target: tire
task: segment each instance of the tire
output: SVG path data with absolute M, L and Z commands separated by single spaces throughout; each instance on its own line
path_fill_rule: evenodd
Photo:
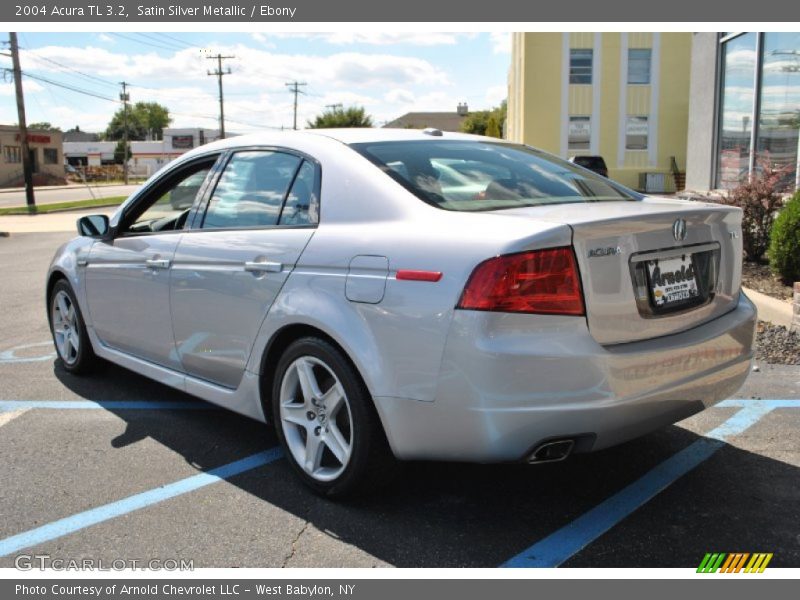
M 62 279 L 54 284 L 48 302 L 48 314 L 51 332 L 59 360 L 66 371 L 76 375 L 86 374 L 90 372 L 96 367 L 98 360 L 92 348 L 83 317 L 71 286 L 66 280 Z
M 327 341 L 314 337 L 305 337 L 293 342 L 285 351 L 278 362 L 273 383 L 271 409 L 276 432 L 288 461 L 303 482 L 319 495 L 330 498 L 342 498 L 380 487 L 392 479 L 396 471 L 396 461 L 390 449 L 369 392 L 358 374 L 342 352 Z

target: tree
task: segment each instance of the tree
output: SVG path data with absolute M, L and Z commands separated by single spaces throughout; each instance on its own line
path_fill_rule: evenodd
M 168 108 L 155 102 L 138 102 L 128 108 L 127 121 L 128 139 L 141 141 L 150 138 L 156 140 L 163 139 L 163 131 L 172 121 Z M 124 134 L 126 119 L 124 112 L 124 106 L 115 112 L 105 132 L 105 139 L 112 141 L 124 139 Z
M 114 162 L 117 164 L 124 164 L 127 154 L 127 161 L 132 157 L 132 152 L 130 144 L 125 144 L 124 140 L 119 140 L 114 150 Z
M 27 128 L 33 130 L 47 130 L 60 131 L 62 130 L 58 127 L 53 126 L 50 122 L 37 122 L 33 123 L 27 124 Z
M 372 117 L 367 115 L 363 107 L 352 106 L 345 109 L 335 107 L 325 111 L 321 114 L 316 116 L 313 121 L 307 121 L 307 128 L 336 128 L 373 127 Z
M 462 132 L 501 138 L 502 136 L 502 127 L 506 119 L 507 109 L 507 103 L 504 99 L 499 106 L 490 110 L 476 111 L 471 112 L 462 124 L 461 128 Z M 492 124 L 491 132 L 489 129 L 490 124 Z

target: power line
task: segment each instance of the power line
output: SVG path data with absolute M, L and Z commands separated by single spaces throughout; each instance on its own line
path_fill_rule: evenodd
M 120 33 L 114 32 L 108 32 L 113 36 L 142 45 L 147 46 L 154 48 L 165 50 L 175 51 L 175 48 L 166 46 L 166 45 L 157 44 L 153 42 L 148 42 L 129 36 Z
M 115 83 L 105 79 L 85 73 L 74 68 L 49 58 L 35 54 L 31 52 L 25 56 L 28 58 L 32 58 L 36 61 L 50 63 L 61 68 L 62 71 L 68 70 L 74 72 L 83 77 L 106 85 L 116 87 Z
M 298 94 L 306 94 L 298 88 L 307 85 L 307 82 L 302 82 L 294 81 L 295 82 L 286 83 L 285 86 L 289 87 L 291 92 L 294 94 L 293 126 L 293 130 L 297 130 L 297 118 L 298 98 Z
M 139 32 L 134 34 L 155 43 L 173 50 L 180 51 L 186 50 L 187 48 L 174 43 L 168 40 L 163 40 L 152 35 L 147 34 Z
M 26 71 L 20 73 L 25 77 L 39 81 L 77 93 L 116 103 L 117 100 L 100 94 L 91 92 L 66 84 L 59 82 L 57 82 L 41 76 L 32 74 Z
M 217 69 L 213 71 L 208 71 L 207 75 L 212 76 L 216 76 L 218 80 L 219 98 L 219 112 L 220 134 L 220 139 L 225 139 L 224 109 L 224 102 L 223 85 L 222 80 L 223 76 L 231 74 L 231 70 L 229 66 L 226 71 L 223 70 L 222 61 L 235 58 L 235 56 L 225 56 L 218 54 L 215 56 L 208 56 L 207 59 L 217 61 Z
M 166 38 L 184 46 L 190 49 L 196 48 L 196 45 L 182 40 L 174 36 L 164 33 L 154 32 L 154 35 L 161 37 Z

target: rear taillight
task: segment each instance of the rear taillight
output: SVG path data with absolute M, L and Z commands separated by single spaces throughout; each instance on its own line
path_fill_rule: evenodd
M 572 315 L 585 315 L 577 265 L 572 247 L 560 247 L 496 257 L 485 261 L 476 267 L 469 279 L 456 308 L 489 311 Z

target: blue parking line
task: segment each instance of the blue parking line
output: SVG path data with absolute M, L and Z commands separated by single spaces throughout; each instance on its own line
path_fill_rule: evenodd
M 202 401 L 151 401 L 147 400 L 135 401 L 91 401 L 87 400 L 59 401 L 30 401 L 0 400 L 0 412 L 12 411 L 23 409 L 77 409 L 136 410 L 216 410 L 220 408 Z
M 732 405 L 742 408 L 719 426 L 686 448 L 663 462 L 634 482 L 571 522 L 499 566 L 510 568 L 535 567 L 556 568 L 602 535 L 684 475 L 692 470 L 712 456 L 725 445 L 725 440 L 741 433 L 757 422 L 774 408 L 800 406 L 800 401 L 745 401 Z
M 0 541 L 0 556 L 6 556 L 22 549 L 37 545 L 103 522 L 196 490 L 209 485 L 274 462 L 283 456 L 282 451 L 276 447 L 227 464 L 155 489 L 147 491 L 46 524 Z

